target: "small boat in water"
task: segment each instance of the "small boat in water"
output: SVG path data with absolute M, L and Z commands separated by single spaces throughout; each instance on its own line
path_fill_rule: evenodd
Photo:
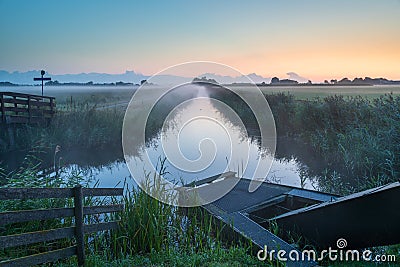
M 232 230 L 241 236 L 251 240 L 253 244 L 262 249 L 267 246 L 269 250 L 284 250 L 288 252 L 297 249 L 292 245 L 285 241 L 285 234 L 282 239 L 274 234 L 269 230 L 271 223 L 277 226 L 282 233 L 298 233 L 311 245 L 319 249 L 324 249 L 328 247 L 337 248 L 337 240 L 346 240 L 346 248 L 350 249 L 363 248 L 400 243 L 400 210 L 398 206 L 398 200 L 400 196 L 400 183 L 398 182 L 346 196 L 342 196 L 267 182 L 260 182 L 258 189 L 252 192 L 248 190 L 252 180 L 244 178 L 239 178 L 232 172 L 210 177 L 187 185 L 184 187 L 198 188 L 198 193 L 222 190 L 230 185 L 232 189 L 222 197 L 211 203 L 202 205 L 208 212 L 226 224 L 230 226 Z M 286 266 L 314 266 L 318 264 L 309 258 L 298 261 L 287 261 Z

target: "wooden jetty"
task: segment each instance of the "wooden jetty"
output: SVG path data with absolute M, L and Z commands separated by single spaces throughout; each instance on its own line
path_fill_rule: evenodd
M 28 124 L 40 126 L 48 124 L 54 115 L 55 113 L 55 98 L 53 97 L 19 93 L 13 92 L 0 92 L 0 129 L 8 131 L 8 136 L 7 141 L 0 139 L 0 145 L 8 147 L 12 151 L 15 147 L 15 132 L 18 125 Z
M 55 112 L 55 97 L 34 95 L 30 94 L 26 94 L 11 92 L 0 92 L 0 109 L 1 123 L 6 124 L 14 124 L 41 123 L 45 123 L 49 121 L 53 116 Z
M 274 250 L 284 250 L 288 253 L 296 248 L 281 238 L 272 233 L 269 229 L 270 222 L 275 223 L 279 229 L 287 233 L 294 232 L 299 234 L 316 247 L 326 249 L 328 245 L 337 250 L 336 241 L 341 238 L 346 238 L 349 248 L 363 248 L 381 245 L 396 244 L 400 242 L 400 210 L 396 206 L 400 197 L 400 182 L 343 197 L 336 195 L 284 185 L 266 182 L 262 182 L 258 189 L 253 192 L 249 192 L 250 179 L 236 177 L 234 173 L 225 173 L 186 185 L 193 186 L 205 191 L 222 189 L 235 183 L 233 189 L 221 198 L 209 204 L 202 206 L 211 214 L 231 227 L 233 231 L 250 240 L 262 250 L 266 245 L 269 251 Z M 287 259 L 286 266 L 315 266 L 318 264 L 312 260 L 291 261 Z

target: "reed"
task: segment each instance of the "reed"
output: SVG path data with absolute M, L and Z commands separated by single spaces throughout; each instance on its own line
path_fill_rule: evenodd
M 137 186 L 128 187 L 125 182 L 125 193 L 123 199 L 85 198 L 85 205 L 100 205 L 106 202 L 114 204 L 119 203 L 124 203 L 124 211 L 118 214 L 104 214 L 104 216 L 86 216 L 85 223 L 91 223 L 103 221 L 120 220 L 120 228 L 110 232 L 104 232 L 86 236 L 86 248 L 88 257 L 87 266 L 138 266 L 154 266 L 168 264 L 172 266 L 201 266 L 208 262 L 214 266 L 225 266 L 229 263 L 235 266 L 266 266 L 250 255 L 251 247 L 247 242 L 238 246 L 222 240 L 221 233 L 224 227 L 202 208 L 180 208 L 162 203 L 150 196 Z M 36 164 L 2 176 L 8 182 L 3 186 L 12 187 L 19 187 L 25 185 L 36 187 L 70 187 L 83 182 L 83 177 L 74 176 L 68 178 L 61 173 L 60 178 L 38 177 Z M 73 207 L 72 200 L 66 199 L 21 200 L 0 201 L 0 210 L 5 211 L 25 209 L 67 207 Z M 55 219 L 46 221 L 23 223 L 8 225 L 0 230 L 0 234 L 5 235 L 61 227 L 72 226 L 74 221 L 66 219 Z M 23 256 L 35 251 L 43 251 L 72 245 L 71 240 L 61 240 L 47 244 L 41 243 L 30 246 L 19 247 L 0 251 L 0 260 Z M 158 183 L 158 174 L 147 173 L 144 186 L 152 185 L 151 189 L 156 194 L 164 190 L 164 185 Z M 76 259 L 72 258 L 57 263 L 58 266 L 76 266 Z M 165 173 L 165 168 L 160 164 L 160 171 Z

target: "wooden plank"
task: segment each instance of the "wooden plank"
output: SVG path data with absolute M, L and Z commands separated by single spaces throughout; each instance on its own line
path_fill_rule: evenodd
M 257 210 L 265 208 L 269 206 L 275 205 L 277 204 L 285 201 L 287 197 L 286 194 L 281 194 L 283 195 L 278 195 L 278 196 L 267 200 L 259 203 L 259 204 L 252 206 L 246 209 L 242 210 L 243 213 L 247 213 L 248 214 L 253 212 Z
M 301 251 L 300 251 L 285 241 L 264 228 L 240 212 L 235 212 L 228 214 L 223 210 L 213 204 L 209 204 L 203 207 L 211 214 L 215 217 L 223 221 L 227 225 L 235 232 L 244 237 L 250 240 L 255 245 L 263 250 L 266 245 L 269 251 L 273 250 L 277 251 L 282 250 L 286 251 L 286 256 L 290 251 L 295 250 L 301 255 Z M 308 267 L 315 266 L 318 264 L 316 262 L 307 259 L 298 261 L 293 261 L 289 259 L 285 262 L 285 266 L 292 267 Z M 277 254 L 272 255 L 276 258 Z
M 45 96 L 30 94 L 19 93 L 13 92 L 0 92 L 2 94 L 5 96 L 11 96 L 24 97 L 28 98 L 26 97 L 31 96 L 38 98 L 51 99 L 55 99 L 55 97 Z
M 43 97 L 39 96 L 41 97 L 37 96 L 34 96 L 30 95 L 30 98 L 35 100 L 38 101 L 44 101 Z
M 52 251 L 33 255 L 20 258 L 7 261 L 4 261 L 0 262 L 0 266 L 3 267 L 12 267 L 29 266 L 41 264 L 49 262 L 53 262 L 62 259 L 76 255 L 76 246 L 73 246 L 69 247 Z
M 118 212 L 123 210 L 124 206 L 123 204 L 116 204 L 114 205 L 98 206 L 84 207 L 84 215 L 97 214 L 103 213 Z
M 123 194 L 123 188 L 83 188 L 83 192 L 84 196 L 122 196 Z
M 29 123 L 32 123 L 32 115 L 31 108 L 32 110 L 31 100 L 31 96 L 28 96 L 28 109 Z
M 31 210 L 14 211 L 4 212 L 0 212 L 0 225 L 4 225 L 9 224 L 23 222 L 38 220 L 45 220 L 64 217 L 74 217 L 74 208 L 55 208 L 53 209 Z M 124 206 L 121 204 L 116 204 L 114 205 L 94 206 L 88 207 L 84 207 L 84 215 L 98 214 L 105 213 L 117 212 L 122 211 Z
M 16 211 L 2 212 L 0 214 L 0 225 L 4 225 L 14 223 L 31 221 L 38 220 L 45 220 L 64 217 L 70 217 L 74 216 L 74 208 L 55 208 L 53 209 L 29 210 Z
M 53 114 L 53 111 L 52 111 L 48 109 L 37 109 L 33 108 L 32 111 L 33 116 L 41 114 Z
M 26 99 L 27 100 L 22 99 L 4 98 L 4 103 L 11 104 L 26 105 L 26 107 L 29 103 L 28 104 L 29 97 L 31 100 L 31 104 L 35 105 L 33 106 L 41 107 L 45 106 L 47 107 L 51 107 L 52 103 L 47 101 L 40 101 L 40 99 L 36 99 L 28 95 Z M 54 106 L 54 103 L 53 104 Z
M 218 179 L 225 178 L 234 177 L 236 174 L 236 172 L 229 172 L 231 171 L 223 173 L 217 175 L 206 178 L 198 181 L 194 181 L 188 184 L 184 185 L 184 187 L 190 187 L 199 186 L 204 184 L 211 183 L 216 180 Z
M 3 94 L 0 94 L 0 98 L 1 110 L 2 117 L 1 119 L 4 124 L 6 121 L 5 112 L 4 107 L 5 109 L 4 97 L 3 99 Z
M 32 117 L 30 122 L 29 117 L 13 115 L 6 115 L 6 123 L 10 124 L 15 123 L 39 123 L 43 121 L 43 118 L 37 117 Z
M 77 243 L 77 249 L 78 265 L 83 267 L 85 259 L 84 236 L 84 226 L 83 215 L 84 217 L 83 210 L 83 201 L 84 199 L 82 187 L 83 186 L 79 185 L 74 188 L 74 192 L 75 218 L 75 236 Z
M 65 198 L 74 196 L 73 188 L 0 188 L 0 200 L 19 199 L 42 198 Z M 123 188 L 82 188 L 83 194 L 85 196 L 123 196 Z
M 14 108 L 17 108 L 17 104 L 15 102 L 14 104 Z M 16 111 L 17 116 L 18 115 L 18 111 Z M 16 99 L 16 97 L 13 98 Z
M 4 103 L 11 104 L 27 105 L 28 105 L 28 100 L 17 99 L 9 98 L 4 98 Z
M 9 115 L 6 114 L 5 117 L 6 123 L 10 124 L 15 123 L 33 123 L 31 124 L 38 123 L 42 123 L 47 120 L 45 119 L 49 119 L 53 116 L 50 114 L 43 114 L 43 116 L 32 116 L 29 121 L 29 117 L 27 116 Z
M 23 199 L 32 199 L 53 198 L 66 198 L 73 197 L 74 193 L 73 188 L 0 188 L 0 200 Z
M 2 109 L 6 112 L 24 112 L 24 113 L 28 112 L 27 108 L 15 107 L 9 107 L 11 106 L 7 107 L 7 106 Z
M 56 240 L 66 238 L 73 238 L 75 233 L 75 227 L 66 227 L 64 228 L 60 228 L 48 230 L 32 232 L 20 234 L 4 236 L 0 236 L 0 249 L 20 246 L 43 242 Z
M 113 221 L 111 222 L 102 223 L 94 224 L 84 225 L 84 233 L 91 233 L 96 232 L 109 230 L 116 229 L 119 227 L 119 221 Z
M 52 79 L 48 77 L 45 78 L 43 77 L 41 78 L 34 78 L 34 81 L 49 81 Z
M 50 99 L 50 109 L 52 113 L 53 115 L 54 113 L 54 106 L 55 102 L 54 104 L 54 99 Z
M 24 245 L 28 245 L 37 243 L 51 241 L 66 238 L 74 238 L 75 234 L 76 227 L 65 227 L 63 228 L 59 228 L 41 231 L 32 232 L 13 235 L 4 236 L 0 236 L 0 249 L 15 247 Z M 82 230 L 83 233 L 91 233 L 115 229 L 119 228 L 118 221 L 108 222 L 95 224 L 83 225 Z
M 10 124 L 13 123 L 27 123 L 29 122 L 29 118 L 27 117 L 12 115 L 6 115 L 6 122 Z
M 31 101 L 31 105 L 37 107 L 50 107 L 50 102 L 43 102 L 35 101 Z

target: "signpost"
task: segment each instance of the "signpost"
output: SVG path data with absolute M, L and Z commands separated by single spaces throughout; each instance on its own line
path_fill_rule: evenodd
M 50 76 L 49 78 L 45 78 L 43 77 L 45 73 L 45 71 L 43 70 L 41 70 L 41 78 L 34 78 L 34 81 L 41 81 L 42 93 L 42 97 L 43 95 L 43 81 L 51 81 L 51 80 Z

